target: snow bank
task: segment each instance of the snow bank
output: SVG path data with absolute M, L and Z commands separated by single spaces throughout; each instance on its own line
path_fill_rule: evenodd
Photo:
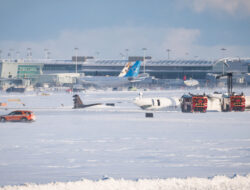
M 122 179 L 116 180 L 111 178 L 104 180 L 94 181 L 85 179 L 80 181 L 74 182 L 58 182 L 40 185 L 34 184 L 28 184 L 17 186 L 5 186 L 0 188 L 0 190 L 49 190 L 81 190 L 85 189 L 92 190 L 118 190 L 116 189 L 123 190 L 138 190 L 136 189 L 145 190 L 156 190 L 160 189 L 181 190 L 229 190 L 227 189 L 233 190 L 250 189 L 250 174 L 246 176 L 237 176 L 230 178 L 223 176 L 217 176 L 210 179 L 206 178 L 192 178 L 180 179 L 176 178 L 162 179 L 141 179 L 136 181 L 130 180 L 126 180 Z

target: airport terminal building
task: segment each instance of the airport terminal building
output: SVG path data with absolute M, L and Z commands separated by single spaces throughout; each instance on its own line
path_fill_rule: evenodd
M 145 57 L 145 68 L 144 65 L 143 57 L 131 57 L 127 60 L 97 60 L 92 57 L 83 56 L 75 57 L 73 56 L 71 60 L 57 60 L 47 59 L 33 60 L 29 59 L 9 60 L 0 60 L 0 78 L 22 78 L 34 81 L 41 75 L 52 75 L 61 73 L 72 73 L 83 74 L 86 76 L 118 76 L 124 66 L 128 62 L 132 62 L 138 60 L 142 60 L 141 73 L 146 72 L 151 76 L 158 79 L 176 79 L 191 78 L 199 80 L 207 80 L 207 73 L 218 73 L 232 72 L 244 74 L 250 73 L 250 58 L 243 59 L 237 58 L 230 58 L 212 61 L 206 60 L 154 60 L 149 57 Z

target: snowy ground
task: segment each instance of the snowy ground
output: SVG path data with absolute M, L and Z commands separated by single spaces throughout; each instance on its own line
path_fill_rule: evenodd
M 100 91 L 81 94 L 84 103 L 115 103 L 116 107 L 108 107 L 102 106 L 79 110 L 72 110 L 72 94 L 60 93 L 53 93 L 49 96 L 43 96 L 35 94 L 15 95 L 0 94 L 0 102 L 7 102 L 9 107 L 14 109 L 18 108 L 33 110 L 37 117 L 37 121 L 32 123 L 0 123 L 0 185 L 4 189 L 18 189 L 18 187 L 9 187 L 5 185 L 18 185 L 26 183 L 46 184 L 51 188 L 65 189 L 71 180 L 72 190 L 94 183 L 92 187 L 98 189 L 98 184 L 102 183 L 107 186 L 112 184 L 121 185 L 119 189 L 142 189 L 141 185 L 159 189 L 176 183 L 176 179 L 171 178 L 200 177 L 195 179 L 183 179 L 176 184 L 183 184 L 182 189 L 188 188 L 185 184 L 195 183 L 194 187 L 202 189 L 203 180 L 214 187 L 221 187 L 219 183 L 233 184 L 234 189 L 250 187 L 250 177 L 245 175 L 250 174 L 250 112 L 235 113 L 237 112 L 227 113 L 215 112 L 190 114 L 178 112 L 154 112 L 154 118 L 145 118 L 145 111 L 141 110 L 131 102 L 137 96 L 138 92 L 108 92 Z M 144 92 L 144 96 L 149 97 L 156 96 L 167 97 L 183 95 L 182 91 L 160 91 L 156 92 Z M 219 177 L 209 180 L 208 177 L 225 175 L 231 177 L 235 175 L 247 176 L 231 178 Z M 102 179 L 104 175 L 113 179 L 97 181 L 87 181 Z M 36 189 L 38 186 L 26 185 L 26 189 Z M 8 102 L 9 99 L 18 99 L 22 100 L 18 102 Z M 8 110 L 0 110 L 1 115 L 12 111 Z M 160 182 L 157 178 L 166 179 Z M 135 181 L 139 179 L 151 179 Z M 47 184 L 53 182 L 63 182 Z M 118 180 L 122 178 L 126 180 Z

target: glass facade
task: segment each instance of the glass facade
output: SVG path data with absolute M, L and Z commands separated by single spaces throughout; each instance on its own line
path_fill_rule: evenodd
M 198 61 L 194 60 L 194 61 L 187 60 L 183 61 L 177 60 L 162 60 L 160 61 L 146 61 L 146 65 L 145 69 L 146 73 L 150 74 L 150 75 L 160 79 L 175 79 L 179 78 L 181 79 L 185 76 L 189 78 L 201 79 L 205 79 L 207 73 L 212 71 L 212 62 L 204 61 Z M 83 73 L 88 76 L 88 75 L 93 76 L 103 76 L 107 75 L 112 76 L 118 76 L 124 66 L 128 62 L 125 60 L 97 60 L 99 61 L 85 62 L 79 62 L 77 66 L 78 73 Z M 44 64 L 43 69 L 43 73 L 47 74 L 50 73 L 55 73 L 70 72 L 74 73 L 76 69 L 76 66 L 74 62 L 69 63 L 58 63 L 54 64 L 50 63 L 48 64 Z M 143 61 L 141 67 L 141 73 L 143 70 Z
M 20 78 L 25 79 L 25 78 L 29 79 L 33 79 L 37 78 L 40 74 L 41 66 L 39 65 L 18 65 L 17 77 Z
M 53 72 L 57 71 L 66 72 L 75 72 L 76 70 L 76 64 L 44 64 L 43 68 L 43 72 L 47 73 L 48 72 Z M 82 68 L 82 67 L 79 63 L 77 66 L 78 71 L 79 70 L 83 69 Z
M 154 77 L 161 79 L 183 79 L 184 76 L 188 78 L 201 79 L 206 79 L 207 73 L 221 73 L 223 69 L 222 66 L 218 61 L 198 60 L 147 60 L 146 63 L 145 72 Z M 103 76 L 107 75 L 114 76 L 118 76 L 124 66 L 128 61 L 126 60 L 90 60 L 92 61 L 79 62 L 77 65 L 77 69 L 78 73 L 83 73 L 87 76 Z M 58 73 L 64 73 L 68 72 L 73 73 L 76 71 L 76 65 L 74 61 L 60 60 L 56 60 L 58 61 L 48 63 L 44 63 L 43 70 L 43 74 Z M 235 71 L 239 71 L 250 72 L 250 60 L 236 59 L 238 60 L 228 60 L 228 64 L 230 64 L 230 70 Z M 143 72 L 144 62 L 142 62 L 141 67 L 141 73 Z M 227 71 L 226 68 L 223 70 Z M 247 62 L 249 65 L 246 65 Z
M 160 79 L 177 79 L 177 78 L 181 79 L 185 76 L 188 78 L 201 79 L 205 79 L 208 72 L 212 72 L 212 65 L 208 66 L 199 66 L 201 65 L 195 66 L 196 65 L 190 66 L 185 66 L 177 65 L 179 66 L 171 65 L 173 66 L 168 65 L 164 65 L 154 64 L 156 65 L 151 64 L 148 67 L 146 63 L 145 72 L 147 73 L 151 76 L 153 76 Z M 92 65 L 82 66 L 82 72 L 86 74 L 84 75 L 99 76 L 106 76 L 104 75 L 116 76 L 120 73 L 123 67 L 123 66 L 116 65 L 118 66 L 105 66 L 100 64 L 98 65 Z M 143 71 L 143 64 L 140 69 L 142 73 Z

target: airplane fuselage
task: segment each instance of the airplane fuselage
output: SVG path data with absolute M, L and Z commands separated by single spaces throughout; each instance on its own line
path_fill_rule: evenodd
M 96 86 L 109 87 L 116 87 L 128 84 L 130 83 L 130 81 L 128 77 L 124 77 L 110 76 L 88 76 L 84 77 L 81 77 L 80 80 L 83 84 L 91 84 Z
M 142 109 L 147 110 L 175 110 L 180 108 L 180 103 L 178 98 L 161 98 L 163 97 L 155 98 L 143 98 L 137 97 L 134 101 L 134 103 Z

